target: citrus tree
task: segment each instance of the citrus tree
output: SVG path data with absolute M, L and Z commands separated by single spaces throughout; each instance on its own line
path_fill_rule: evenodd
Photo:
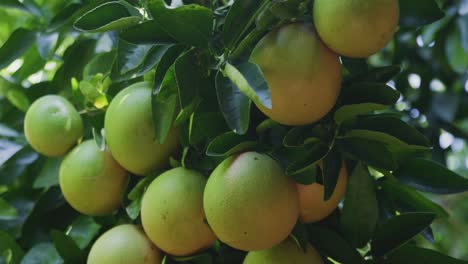
M 460 166 L 468 152 L 463 141 L 468 138 L 468 1 L 441 0 L 209 0 L 77 0 L 57 1 L 35 0 L 1 0 L 0 11 L 0 263 L 166 263 L 462 263 L 468 257 L 466 209 L 467 170 Z

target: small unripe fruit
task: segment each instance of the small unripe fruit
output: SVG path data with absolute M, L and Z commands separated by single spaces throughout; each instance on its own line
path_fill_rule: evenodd
M 223 242 L 232 247 L 246 251 L 267 249 L 283 241 L 291 232 L 298 218 L 298 199 L 296 187 L 293 181 L 284 174 L 282 169 L 277 162 L 267 155 L 254 152 L 249 152 L 233 156 L 223 161 L 213 172 L 209 178 L 204 192 L 204 206 L 207 219 L 216 236 Z
M 24 131 L 26 138 L 34 150 L 43 155 L 52 157 L 65 155 L 78 141 L 83 136 L 83 124 L 80 115 L 71 103 L 63 97 L 55 95 L 46 95 L 36 100 L 30 107 L 26 113 L 24 124 Z
M 128 174 L 113 158 L 111 154 L 108 150 L 101 151 L 93 140 L 88 140 L 78 145 L 66 156 L 62 162 L 59 173 L 59 179 L 60 187 L 65 198 L 72 207 L 83 214 L 97 216 L 105 215 L 109 214 L 120 206 L 122 198 L 127 182 Z
M 106 232 L 100 237 L 96 241 L 92 247 L 88 256 L 87 264 L 161 264 L 161 252 L 152 244 L 139 227 L 128 224 L 114 227 Z

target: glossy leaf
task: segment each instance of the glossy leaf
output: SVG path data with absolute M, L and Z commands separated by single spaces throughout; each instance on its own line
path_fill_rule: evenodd
M 18 152 L 23 148 L 23 146 L 14 142 L 5 140 L 4 139 L 0 139 L 0 166 L 1 166 L 11 158 Z
M 18 216 L 18 212 L 16 208 L 11 205 L 6 201 L 4 199 L 0 198 L 0 219 L 3 220 L 8 220 L 16 218 Z
M 418 27 L 426 25 L 436 21 L 444 17 L 444 13 L 440 9 L 437 4 L 435 0 L 415 0 L 411 1 L 401 0 L 399 1 L 400 9 L 400 25 L 407 27 Z
M 353 172 L 348 179 L 348 183 L 341 218 L 341 225 L 348 241 L 350 241 L 352 245 L 358 248 L 364 247 L 368 242 L 372 236 L 378 219 L 379 213 L 377 201 L 374 184 L 374 181 L 369 173 L 368 168 L 360 163 L 358 163 Z
M 80 216 L 74 220 L 70 227 L 68 234 L 73 240 L 80 249 L 84 250 L 88 246 L 98 233 L 101 227 L 92 217 L 88 216 Z
M 360 83 L 355 83 L 349 86 L 345 86 L 342 90 L 340 95 L 343 99 L 342 105 L 368 103 L 372 103 L 386 105 L 392 105 L 396 103 L 400 96 L 400 93 L 389 86 L 381 83 L 371 82 L 364 82 Z
M 463 192 L 468 190 L 468 180 L 445 167 L 433 161 L 425 159 L 418 158 L 408 160 L 399 167 L 394 173 L 398 180 L 405 184 L 421 191 L 442 194 L 449 194 Z
M 430 249 L 423 248 L 415 246 L 416 245 L 407 244 L 392 252 L 388 257 L 388 263 L 393 264 L 419 263 L 430 264 L 439 264 L 443 263 L 458 264 L 467 264 L 468 261 L 459 260 Z
M 405 213 L 391 218 L 386 221 L 376 229 L 371 245 L 373 254 L 381 256 L 390 252 L 405 244 L 412 238 L 430 225 L 435 218 L 435 214 L 429 213 Z
M 17 243 L 14 238 L 9 235 L 10 234 L 3 232 L 5 231 L 0 231 L 0 251 L 3 252 L 10 250 L 12 255 L 11 256 L 11 263 L 20 263 L 20 262 L 24 255 L 24 251 L 23 250 Z
M 324 191 L 324 195 L 323 200 L 328 201 L 331 197 L 335 189 L 341 169 L 342 164 L 343 166 L 342 158 L 340 154 L 336 148 L 332 148 L 325 157 L 322 162 L 322 169 L 323 173 L 322 175 L 323 179 Z
M 225 157 L 233 155 L 233 154 L 245 151 L 251 149 L 257 145 L 257 143 L 244 136 L 241 136 L 233 132 L 228 132 L 221 135 L 212 140 L 209 144 L 207 148 L 206 154 L 209 156 L 221 156 Z
M 51 233 L 51 237 L 58 252 L 63 259 L 68 262 L 75 263 L 84 262 L 84 255 L 80 248 L 76 244 L 71 237 L 60 231 L 52 230 Z
M 19 28 L 12 33 L 9 37 L 7 41 L 0 47 L 0 69 L 4 68 L 18 58 L 31 47 L 34 43 L 36 35 L 33 31 L 23 28 Z
M 351 119 L 357 116 L 370 113 L 374 111 L 386 109 L 388 107 L 385 105 L 373 103 L 362 103 L 360 104 L 353 104 L 341 106 L 335 113 L 334 115 L 334 119 L 336 123 L 340 124 L 347 120 Z
M 380 142 L 374 140 L 370 140 L 362 138 L 354 138 L 350 137 L 338 140 L 338 144 L 340 149 L 353 157 L 358 160 L 360 160 L 369 165 L 385 169 L 392 170 L 397 167 L 397 162 L 394 156 L 386 146 L 386 145 Z
M 38 176 L 35 180 L 33 184 L 33 187 L 38 189 L 41 188 L 47 188 L 58 185 L 59 181 L 59 171 L 62 159 L 60 158 L 48 158 L 40 171 Z
M 62 264 L 63 261 L 52 243 L 41 243 L 37 244 L 29 250 L 21 261 L 21 264 L 36 264 L 40 263 L 55 264 Z
M 133 26 L 126 29 L 121 32 L 119 36 L 126 41 L 130 43 L 137 44 L 175 44 L 176 40 L 167 33 L 157 20 L 149 20 Z

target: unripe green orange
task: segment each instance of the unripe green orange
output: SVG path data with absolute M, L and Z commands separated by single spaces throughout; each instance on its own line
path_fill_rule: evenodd
M 131 172 L 138 175 L 143 175 L 155 170 L 160 169 L 168 164 L 169 156 L 177 149 L 178 143 L 178 133 L 174 128 L 170 130 L 168 136 L 163 144 L 159 144 L 157 140 L 152 118 L 152 107 L 151 103 L 152 93 L 152 88 L 148 82 L 134 84 L 119 92 L 110 104 L 107 110 L 105 118 L 105 125 L 106 139 L 110 150 L 115 159 L 126 169 Z
M 324 43 L 331 49 L 337 53 L 348 57 L 361 58 L 367 57 L 381 50 L 391 40 L 398 25 L 399 17 L 399 0 L 315 0 L 313 8 L 314 22 L 319 35 Z
M 289 235 L 297 220 L 299 209 L 297 192 L 294 182 L 284 174 L 282 169 L 277 162 L 267 155 L 254 152 L 247 152 L 226 159 L 215 169 L 209 178 L 204 192 L 204 209 L 209 224 L 217 237 L 223 242 L 232 247 L 243 250 L 261 250 L 269 248 L 281 242 Z
M 289 238 L 281 243 L 269 249 L 258 251 L 253 251 L 249 252 L 244 260 L 243 264 L 311 264 L 322 264 L 323 262 L 321 257 L 314 247 L 307 243 L 306 252 L 303 251 L 296 243 L 293 239 Z
M 284 26 L 269 33 L 258 43 L 251 55 L 251 61 L 258 64 L 263 73 L 268 84 L 272 103 L 272 110 L 257 104 L 260 110 L 274 121 L 287 125 L 302 125 L 312 123 L 320 119 L 328 113 L 335 104 L 340 91 L 341 83 L 341 66 L 338 55 L 331 51 L 322 43 L 311 25 L 307 24 L 296 23 Z
M 305 185 L 297 184 L 300 208 L 300 218 L 305 223 L 310 223 L 320 221 L 332 213 L 336 208 L 346 193 L 347 181 L 347 173 L 344 163 L 341 168 L 337 183 L 330 199 L 324 202 L 324 186 L 318 183 L 314 183 L 309 185 Z
M 87 264 L 161 264 L 161 253 L 149 240 L 141 230 L 140 228 L 134 225 L 126 224 L 117 226 L 109 230 L 97 239 L 91 249 L 87 260 Z
M 64 155 L 76 144 L 83 134 L 83 124 L 80 115 L 71 103 L 63 97 L 55 95 L 46 95 L 36 100 L 30 107 L 26 113 L 24 124 L 24 131 L 26 138 L 34 150 L 46 156 L 60 156 Z
M 211 229 L 205 221 L 205 214 L 203 208 L 203 193 L 206 183 L 206 178 L 202 175 L 194 171 L 182 167 L 178 167 L 165 172 L 156 178 L 150 185 L 145 193 L 142 201 L 141 214 L 142 223 L 146 233 L 156 246 L 169 254 L 177 256 L 187 256 L 212 245 L 216 239 Z
M 113 158 L 111 154 L 108 150 L 101 151 L 93 140 L 87 140 L 75 147 L 64 159 L 61 164 L 59 174 L 59 181 L 62 192 L 67 202 L 76 210 L 84 214 L 98 216 L 109 214 L 121 205 L 122 198 L 127 182 L 128 174 Z

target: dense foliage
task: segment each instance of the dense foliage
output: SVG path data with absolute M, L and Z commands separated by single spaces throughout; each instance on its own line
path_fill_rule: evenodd
M 401 0 L 399 29 L 384 50 L 366 59 L 341 58 L 343 69 L 342 89 L 337 103 L 329 114 L 314 124 L 303 126 L 284 126 L 269 119 L 254 106 L 271 104 L 268 87 L 259 68 L 247 59 L 259 39 L 272 29 L 296 21 L 312 22 L 311 12 L 312 2 L 307 0 L 255 1 L 244 0 L 230 1 L 214 0 L 176 1 L 150 0 L 105 1 L 91 0 L 48 1 L 42 0 L 1 0 L 0 7 L 0 263 L 84 263 L 92 244 L 99 235 L 118 224 L 140 222 L 140 207 L 144 190 L 161 171 L 154 171 L 142 177 L 131 176 L 120 209 L 109 216 L 93 217 L 80 214 L 66 203 L 58 185 L 58 173 L 62 158 L 48 158 L 38 154 L 27 143 L 23 130 L 24 114 L 36 99 L 46 94 L 59 94 L 69 99 L 78 110 L 85 123 L 84 139 L 93 139 L 102 150 L 105 146 L 104 115 L 109 104 L 118 92 L 132 84 L 143 81 L 149 82 L 153 88 L 152 98 L 153 120 L 158 142 L 164 142 L 172 126 L 178 126 L 182 148 L 169 162 L 172 167 L 187 167 L 208 176 L 223 159 L 233 154 L 250 150 L 267 153 L 281 162 L 287 175 L 302 184 L 320 183 L 325 186 L 325 200 L 330 197 L 337 183 L 340 165 L 344 161 L 349 169 L 349 183 L 343 206 L 321 222 L 310 224 L 297 223 L 293 231 L 294 238 L 303 247 L 308 240 L 331 263 L 466 263 L 438 252 L 468 259 L 466 197 L 453 195 L 468 190 L 467 170 L 463 168 L 468 152 L 465 141 L 468 135 L 468 0 Z M 240 263 L 246 254 L 218 241 L 213 247 L 192 257 L 181 258 L 166 256 L 165 263 Z M 439 251 L 422 248 L 428 242 Z M 445 168 L 448 159 L 451 170 Z

